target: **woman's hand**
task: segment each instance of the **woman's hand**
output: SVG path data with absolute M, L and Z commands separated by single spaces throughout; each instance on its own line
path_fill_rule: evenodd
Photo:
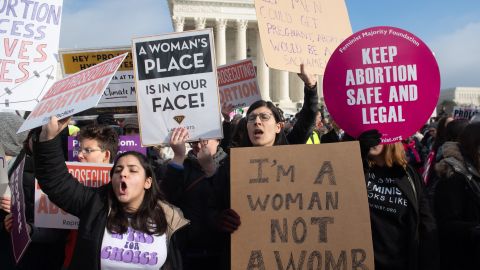
M 183 127 L 178 127 L 180 128 L 175 128 L 172 132 L 169 143 L 174 153 L 174 158 L 170 161 L 179 165 L 182 165 L 186 155 L 186 142 L 189 137 L 188 131 L 187 129 Z
M 9 214 L 5 216 L 4 220 L 4 224 L 5 230 L 9 233 L 10 233 L 13 225 L 13 217 L 11 213 L 9 213 Z
M 238 228 L 241 224 L 240 216 L 232 209 L 226 209 L 220 213 L 216 218 L 215 223 L 218 230 L 226 232 L 231 233 L 232 233 L 238 229 Z
M 39 137 L 40 142 L 42 142 L 50 140 L 54 138 L 67 126 L 70 121 L 71 117 L 68 117 L 60 120 L 55 116 L 51 116 L 50 121 L 46 124 L 42 126 L 42 130 Z
M 10 213 L 11 203 L 11 198 L 7 196 L 4 196 L 0 197 L 0 209 L 8 213 Z
M 316 80 L 316 76 L 312 74 L 308 74 L 306 73 L 304 64 L 302 63 L 300 66 L 300 70 L 301 72 L 297 74 L 300 77 L 307 87 L 307 88 L 312 89 L 316 86 L 317 82 Z

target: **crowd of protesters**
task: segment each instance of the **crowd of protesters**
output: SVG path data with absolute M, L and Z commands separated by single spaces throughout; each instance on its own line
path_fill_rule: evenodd
M 25 133 L 15 134 L 24 119 L 12 113 L 0 113 L 1 146 L 8 160 L 8 176 L 12 173 L 25 156 L 23 180 L 27 223 L 32 242 L 18 265 L 14 263 L 9 232 L 13 227 L 10 211 L 11 198 L 7 196 L 0 197 L 0 262 L 3 269 L 230 269 L 230 236 L 241 226 L 241 217 L 230 205 L 230 164 L 229 149 L 233 147 L 260 147 L 293 144 L 319 144 L 358 140 L 360 145 L 365 185 L 368 196 L 375 264 L 375 269 L 480 269 L 480 122 L 444 117 L 426 125 L 414 135 L 394 144 L 380 144 L 381 134 L 376 130 L 368 130 L 355 139 L 346 133 L 333 121 L 319 112 L 316 80 L 304 71 L 299 74 L 305 85 L 303 108 L 293 117 L 285 119 L 282 111 L 271 102 L 262 100 L 253 103 L 243 115 L 236 115 L 230 119 L 227 108 L 224 114 L 223 140 L 210 139 L 191 141 L 187 129 L 179 128 L 172 130 L 169 147 L 150 147 L 146 156 L 133 151 L 117 155 L 118 135 L 140 134 L 138 122 L 132 118 L 119 122 L 110 115 L 102 115 L 95 121 L 77 128 L 69 124 L 69 118 L 60 120 L 53 117 L 48 124 Z M 113 163 L 110 184 L 97 188 L 85 187 L 69 174 L 65 164 L 66 156 L 65 138 L 76 133 L 79 141 L 78 158 L 80 162 Z M 80 219 L 78 231 L 36 228 L 33 223 L 35 177 L 43 190 L 56 205 Z M 381 188 L 394 188 L 397 200 L 405 203 L 395 204 L 374 199 Z M 126 240 L 143 244 L 133 252 L 122 248 Z M 386 213 L 385 208 L 393 209 Z

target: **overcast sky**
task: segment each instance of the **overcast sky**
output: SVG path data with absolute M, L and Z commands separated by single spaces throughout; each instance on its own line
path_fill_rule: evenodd
M 480 86 L 479 66 L 480 62 L 480 0 L 459 0 L 455 1 L 439 0 L 423 0 L 419 1 L 407 0 L 399 1 L 377 0 L 346 0 L 352 26 L 354 32 L 369 27 L 383 25 L 399 27 L 411 32 L 421 38 L 434 52 L 440 67 L 442 79 L 442 88 L 461 86 Z M 130 46 L 132 36 L 136 37 L 171 32 L 172 28 L 168 7 L 166 0 L 64 0 L 64 6 L 60 42 L 60 49 L 118 46 Z

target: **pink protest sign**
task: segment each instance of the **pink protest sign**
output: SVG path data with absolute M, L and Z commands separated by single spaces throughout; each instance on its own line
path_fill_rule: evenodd
M 338 46 L 327 64 L 325 72 L 323 85 L 325 102 L 329 112 L 340 127 L 353 137 L 358 137 L 364 130 L 377 129 L 383 134 L 381 143 L 391 143 L 399 141 L 415 133 L 430 117 L 437 103 L 440 89 L 440 79 L 439 68 L 432 52 L 418 37 L 402 29 L 386 26 L 369 28 L 355 33 Z

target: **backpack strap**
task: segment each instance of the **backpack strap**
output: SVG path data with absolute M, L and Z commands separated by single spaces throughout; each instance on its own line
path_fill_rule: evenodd
M 191 183 L 185 188 L 184 192 L 188 192 L 205 178 L 205 175 L 203 175 L 201 176 Z

